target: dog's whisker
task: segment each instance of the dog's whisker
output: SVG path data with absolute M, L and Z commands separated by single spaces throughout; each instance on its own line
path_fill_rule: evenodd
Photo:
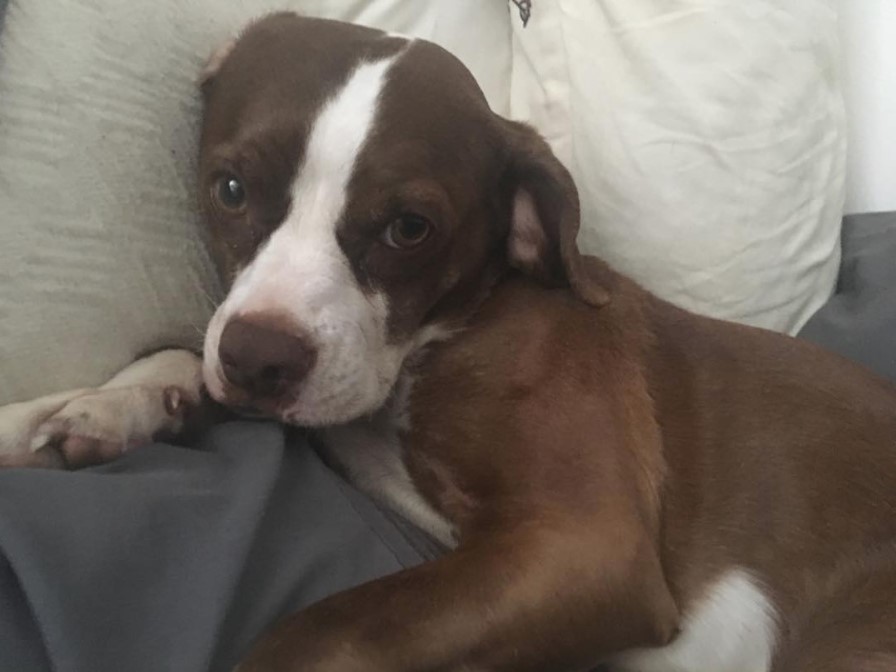
M 215 308 L 219 305 L 220 301 L 212 296 L 205 288 L 200 286 L 199 290 L 201 294 L 207 301 L 210 307 Z

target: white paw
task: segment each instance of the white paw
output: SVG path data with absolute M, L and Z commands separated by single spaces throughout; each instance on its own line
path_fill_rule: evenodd
M 101 388 L 73 391 L 0 408 L 0 467 L 78 467 L 113 460 L 127 450 L 165 434 L 176 435 L 183 429 L 186 415 L 201 403 L 201 360 L 188 351 L 168 350 L 139 360 L 119 373 Z
M 74 399 L 38 427 L 32 438 L 30 448 L 33 453 L 49 447 L 60 452 L 69 468 L 110 461 L 128 450 L 149 442 L 163 432 L 178 433 L 183 425 L 186 392 L 177 386 L 138 385 L 129 387 L 96 390 Z

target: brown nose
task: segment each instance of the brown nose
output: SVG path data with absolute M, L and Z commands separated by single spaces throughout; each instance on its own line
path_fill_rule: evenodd
M 229 382 L 253 395 L 270 398 L 281 395 L 303 379 L 313 367 L 316 357 L 316 351 L 300 333 L 247 318 L 234 318 L 227 323 L 221 334 L 218 353 L 224 375 Z

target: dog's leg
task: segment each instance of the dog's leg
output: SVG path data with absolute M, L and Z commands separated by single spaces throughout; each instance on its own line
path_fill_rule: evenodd
M 0 408 L 0 466 L 63 467 L 73 468 L 112 460 L 127 450 L 163 435 L 174 436 L 184 431 L 198 408 L 203 404 L 201 367 L 200 358 L 186 350 L 166 350 L 139 360 L 123 370 L 100 388 L 74 391 Z
M 337 594 L 287 619 L 261 641 L 237 672 L 392 672 L 429 671 L 452 672 L 585 670 L 600 662 L 600 657 L 631 647 L 658 646 L 669 642 L 677 626 L 678 612 L 665 583 L 660 565 L 650 543 L 627 538 L 619 522 L 597 527 L 607 533 L 603 539 L 584 539 L 583 527 L 568 532 L 516 529 L 459 549 L 438 560 Z

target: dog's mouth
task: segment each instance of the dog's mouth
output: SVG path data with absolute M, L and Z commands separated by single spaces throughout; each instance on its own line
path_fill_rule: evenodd
M 207 387 L 207 394 L 217 402 L 232 412 L 242 417 L 252 419 L 269 419 L 285 421 L 286 411 L 293 407 L 296 401 L 295 395 L 287 394 L 281 397 L 257 397 L 249 392 L 224 382 L 216 386 L 215 393 L 209 392 Z
M 243 417 L 251 419 L 269 419 L 275 417 L 258 409 L 250 406 L 240 405 L 232 405 L 228 407 L 235 413 Z
M 270 419 L 287 422 L 287 411 L 293 408 L 296 400 L 291 396 L 280 399 L 255 398 L 241 395 L 238 400 L 221 402 L 235 413 L 243 417 L 253 419 Z

